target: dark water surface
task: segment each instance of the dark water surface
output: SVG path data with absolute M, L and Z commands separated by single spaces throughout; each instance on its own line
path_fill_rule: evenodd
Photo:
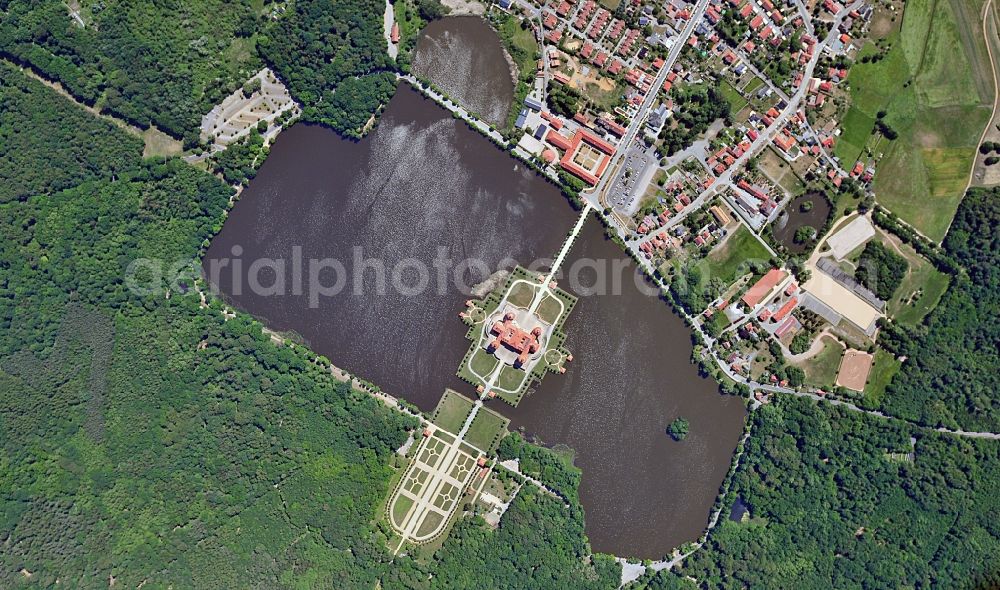
M 548 375 L 534 393 L 513 410 L 495 406 L 511 418 L 513 427 L 523 426 L 549 445 L 564 444 L 576 450 L 576 463 L 583 471 L 580 493 L 586 512 L 586 529 L 595 550 L 649 558 L 660 557 L 672 547 L 697 538 L 707 523 L 709 513 L 742 431 L 745 410 L 741 399 L 720 395 L 714 381 L 700 378 L 691 362 L 690 331 L 664 302 L 639 290 L 636 283 L 633 264 L 629 259 L 620 294 L 582 296 L 566 322 L 567 347 L 575 356 L 565 375 Z M 588 222 L 564 264 L 568 275 L 581 260 L 627 260 L 617 245 L 605 239 L 599 222 L 594 218 Z M 673 441 L 666 433 L 667 424 L 680 415 L 689 420 L 691 430 L 683 442 Z M 596 272 L 581 272 L 581 284 L 589 287 Z M 586 293 L 569 287 L 579 296 Z
M 807 193 L 797 197 L 788 204 L 785 209 L 773 223 L 772 230 L 775 239 L 788 249 L 790 253 L 799 254 L 803 253 L 815 246 L 814 240 L 803 243 L 796 243 L 794 239 L 795 233 L 801 227 L 808 226 L 818 231 L 824 226 L 832 208 L 826 198 L 821 193 Z M 812 208 L 808 211 L 801 211 L 802 204 L 808 201 L 812 201 Z
M 302 247 L 302 261 L 332 257 L 344 263 L 347 277 L 344 292 L 334 297 L 321 297 L 317 308 L 309 308 L 309 271 L 304 271 L 302 296 L 264 296 L 252 294 L 246 279 L 240 296 L 234 293 L 231 273 L 222 270 L 220 288 L 234 304 L 264 319 L 273 330 L 293 330 L 335 364 L 419 405 L 423 409 L 432 410 L 445 387 L 469 389 L 453 375 L 468 344 L 459 314 L 469 296 L 455 287 L 451 271 L 440 289 L 434 261 L 441 249 L 452 260 L 480 260 L 494 272 L 505 258 L 527 264 L 538 257 L 551 258 L 557 251 L 577 216 L 556 189 L 404 83 L 393 98 L 376 129 L 360 142 L 345 141 L 327 129 L 299 124 L 281 134 L 266 161 L 213 242 L 205 261 L 206 272 L 214 259 L 229 257 L 234 246 L 241 246 L 244 270 L 258 257 L 286 259 L 286 277 L 290 274 L 294 246 Z M 428 287 L 413 297 L 391 287 L 393 268 L 402 272 L 404 287 L 417 287 L 419 278 L 410 267 L 414 259 L 430 272 Z M 353 264 L 357 260 L 377 259 L 385 269 L 385 293 L 380 295 L 374 264 Z M 353 276 L 363 270 L 365 287 L 355 294 Z M 320 273 L 324 285 L 336 284 L 335 270 Z M 473 285 L 486 277 L 479 274 L 464 281 Z M 273 281 L 264 271 L 260 283 L 266 286 Z M 286 279 L 286 292 L 291 292 L 292 279 Z
M 499 127 L 506 122 L 514 93 L 514 86 L 500 40 L 495 32 L 482 18 L 475 16 L 456 16 L 433 21 L 423 30 L 414 51 L 412 69 L 417 76 L 430 80 L 447 95 L 484 120 Z
M 296 332 L 337 365 L 430 410 L 447 386 L 474 393 L 453 375 L 468 346 L 458 314 L 468 296 L 448 280 L 440 291 L 433 262 L 441 248 L 452 261 L 473 256 L 495 270 L 506 257 L 523 265 L 554 256 L 578 216 L 554 187 L 404 85 L 393 99 L 375 130 L 357 144 L 322 128 L 298 125 L 282 133 L 265 163 L 232 212 L 205 258 L 205 270 L 240 246 L 244 274 L 255 258 L 286 259 L 286 292 L 292 292 L 291 263 L 299 246 L 304 268 L 311 258 L 335 257 L 345 265 L 346 291 L 334 297 L 320 297 L 316 308 L 309 308 L 309 270 L 303 270 L 303 295 L 268 296 L 252 293 L 246 280 L 237 294 L 231 272 L 223 271 L 218 284 L 231 302 L 264 320 L 271 329 Z M 622 282 L 621 295 L 582 296 L 566 325 L 568 347 L 575 356 L 566 375 L 550 375 L 517 409 L 491 404 L 547 444 L 571 445 L 583 474 L 580 495 L 586 511 L 587 532 L 596 551 L 655 558 L 701 533 L 741 432 L 745 412 L 739 399 L 720 396 L 712 382 L 700 379 L 690 362 L 690 333 L 658 298 L 641 294 L 630 271 Z M 410 259 L 420 262 L 431 271 L 429 286 L 411 297 L 390 286 L 381 295 L 375 287 L 377 272 L 368 264 L 361 293 L 353 294 L 354 250 L 360 245 L 363 258 L 380 260 L 390 278 L 401 267 L 404 286 L 415 287 L 418 277 Z M 563 267 L 568 273 L 579 259 L 622 260 L 622 252 L 605 238 L 596 217 L 588 221 Z M 664 429 L 678 414 L 690 420 L 690 433 L 684 442 L 672 442 Z M 273 284 L 275 272 L 265 268 L 258 281 L 265 286 Z M 566 276 L 559 285 L 583 295 Z M 320 275 L 325 284 L 334 284 L 332 270 Z

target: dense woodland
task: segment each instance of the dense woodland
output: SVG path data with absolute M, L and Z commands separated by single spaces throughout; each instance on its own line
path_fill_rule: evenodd
M 131 262 L 144 258 L 197 267 L 198 252 L 220 228 L 232 189 L 221 180 L 175 159 L 141 160 L 141 143 L 10 67 L 0 66 L 0 363 L 0 587 L 107 588 L 111 576 L 120 587 L 373 588 L 615 588 L 621 570 L 608 556 L 590 556 L 577 489 L 581 474 L 566 457 L 511 436 L 501 443 L 501 457 L 519 457 L 522 471 L 545 481 L 560 497 L 524 486 L 495 531 L 475 516 L 458 521 L 441 547 L 428 558 L 389 555 L 379 518 L 398 458 L 393 451 L 417 423 L 336 381 L 306 348 L 277 346 L 244 314 L 225 322 L 218 300 L 202 308 L 190 277 L 149 293 L 131 291 L 126 282 Z M 726 505 L 741 497 L 752 515 L 745 525 L 724 520 L 680 571 L 646 576 L 636 588 L 985 586 L 999 584 L 1000 443 L 949 437 L 826 405 L 780 396 L 753 414 L 753 430 Z M 0 53 L 62 82 L 71 93 L 141 125 L 153 123 L 177 135 L 193 133 L 201 114 L 260 65 L 254 43 L 306 106 L 306 117 L 351 134 L 361 128 L 394 86 L 372 14 L 382 15 L 374 0 L 342 2 L 298 1 L 277 21 L 260 20 L 245 4 L 229 2 L 87 3 L 94 27 L 72 26 L 64 3 L 52 1 L 0 0 Z M 924 326 L 911 333 L 890 324 L 883 332 L 887 346 L 910 357 L 887 391 L 884 411 L 918 421 L 1000 431 L 997 282 L 1000 192 L 976 190 L 963 203 L 945 243 L 946 258 L 964 268 Z M 246 154 L 236 151 L 217 162 L 232 182 L 247 176 Z
M 66 3 L 58 0 L 1 0 L 0 5 L 0 56 L 34 67 L 48 78 L 59 82 L 79 100 L 96 105 L 144 128 L 152 124 L 176 137 L 196 137 L 202 116 L 216 103 L 236 89 L 262 65 L 253 45 L 259 21 L 249 1 L 216 0 L 147 2 L 82 2 L 93 21 L 84 29 L 75 24 L 69 16 Z
M 739 497 L 749 508 L 750 520 L 742 524 L 725 519 L 709 536 L 708 545 L 685 561 L 678 574 L 695 577 L 699 588 L 879 588 L 922 587 L 959 588 L 995 587 L 1000 581 L 1000 524 L 995 517 L 1000 510 L 1000 442 L 978 441 L 916 430 L 904 424 L 785 395 L 755 412 L 747 449 L 727 501 L 727 508 Z M 661 580 L 648 588 L 679 588 L 690 586 Z M 662 573 L 659 577 L 677 577 L 677 573 Z
M 244 314 L 225 322 L 218 300 L 202 308 L 191 277 L 181 278 L 167 291 L 130 291 L 125 281 L 132 260 L 196 261 L 200 247 L 219 229 L 232 189 L 215 177 L 177 160 L 141 160 L 139 145 L 124 131 L 100 122 L 53 91 L 15 71 L 4 70 L 2 137 L 33 137 L 37 143 L 0 142 L 0 162 L 20 163 L 2 168 L 9 186 L 25 187 L 0 206 L 0 452 L 0 587 L 11 588 L 32 585 L 106 589 L 111 575 L 120 587 L 298 587 L 373 588 L 466 588 L 471 571 L 486 572 L 495 587 L 546 588 L 614 587 L 620 567 L 607 557 L 590 557 L 576 490 L 580 472 L 560 458 L 549 473 L 563 485 L 564 500 L 525 487 L 496 531 L 474 516 L 459 521 L 444 546 L 428 559 L 390 555 L 379 518 L 397 460 L 394 451 L 417 422 L 334 380 L 305 347 L 278 347 Z M 57 150 L 65 131 L 55 120 L 77 122 L 95 145 L 80 168 L 47 166 L 51 158 L 69 158 L 80 149 Z M 538 453 L 537 461 L 547 461 L 545 452 L 523 444 L 510 452 Z M 144 287 L 152 274 L 138 273 Z
M 142 153 L 143 143 L 139 138 L 122 134 L 117 142 L 95 142 L 93 138 L 113 132 L 113 126 L 77 107 L 7 64 L 0 62 L 0 149 L 4 150 L 0 163 L 0 203 L 68 188 L 86 180 L 118 174 L 134 164 L 137 157 Z M 34 126 L 45 128 L 45 133 L 28 132 Z
M 910 329 L 894 324 L 886 325 L 879 342 L 895 353 L 909 357 L 888 387 L 883 409 L 889 413 L 927 424 L 1000 432 L 1000 233 L 1000 189 L 972 189 L 962 202 L 944 242 L 946 256 L 965 269 L 957 275 L 937 306 L 918 328 Z
M 325 124 L 346 135 L 358 137 L 369 119 L 394 93 L 396 83 L 391 61 L 385 50 L 385 41 L 382 35 L 382 15 L 386 6 L 381 0 L 352 0 L 344 2 L 331 2 L 327 0 L 297 0 L 286 15 L 272 25 L 258 43 L 261 54 L 287 84 L 293 96 L 304 105 L 303 118 Z

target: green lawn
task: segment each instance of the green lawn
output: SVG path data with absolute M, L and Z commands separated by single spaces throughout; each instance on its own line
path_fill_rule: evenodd
M 488 453 L 492 453 L 496 448 L 504 434 L 509 423 L 508 419 L 490 409 L 481 407 L 465 436 L 466 441 Z
M 748 96 L 757 91 L 764 83 L 762 79 L 758 77 L 754 77 L 745 85 L 743 89 L 743 93 Z
M 499 376 L 497 385 L 501 388 L 507 390 L 515 390 L 522 382 L 525 376 L 525 371 L 509 366 L 504 367 Z
M 736 113 L 740 111 L 748 105 L 748 100 L 734 87 L 727 81 L 723 81 L 720 88 L 727 101 L 730 103 L 732 113 Z
M 983 4 L 978 0 L 957 14 L 949 1 L 912 0 L 906 4 L 901 32 L 892 34 L 884 40 L 891 48 L 882 60 L 854 65 L 848 79 L 851 89 L 852 106 L 841 123 L 844 133 L 836 148 L 837 155 L 850 165 L 863 149 L 877 113 L 881 110 L 887 111 L 886 121 L 900 136 L 894 141 L 883 141 L 874 154 L 884 156 L 877 167 L 874 187 L 879 202 L 936 241 L 943 238 L 964 192 L 979 135 L 988 118 L 992 95 L 977 84 L 974 72 L 981 72 L 987 57 L 979 26 L 972 26 L 961 35 L 958 22 L 965 23 Z M 870 42 L 862 49 L 862 56 L 878 54 L 876 46 Z
M 843 132 L 835 147 L 835 153 L 841 160 L 845 168 L 850 168 L 858 159 L 872 134 L 875 118 L 865 113 L 855 106 L 852 106 L 841 123 Z
M 444 429 L 453 432 L 458 432 L 464 424 L 465 420 L 473 406 L 473 401 L 465 397 L 454 391 L 449 389 L 443 395 L 437 406 L 432 420 L 435 424 Z
M 824 345 L 821 351 L 815 356 L 799 364 L 806 376 L 805 380 L 806 384 L 816 387 L 827 389 L 831 388 L 835 382 L 844 348 L 836 341 L 828 337 L 823 337 Z
M 770 260 L 770 254 L 748 229 L 741 224 L 738 229 L 727 239 L 725 243 L 715 249 L 704 259 L 699 263 L 705 279 L 718 278 L 727 285 L 733 281 L 741 274 L 740 267 L 746 260 Z
M 519 307 L 526 308 L 531 302 L 535 294 L 535 289 L 527 283 L 517 283 L 511 290 L 508 300 L 511 304 Z
M 537 314 L 540 319 L 550 324 L 554 324 L 559 318 L 560 312 L 563 308 L 557 298 L 551 295 L 547 295 L 540 303 L 536 311 Z
M 483 348 L 477 348 L 473 354 L 470 362 L 471 368 L 475 373 L 485 378 L 489 376 L 495 368 L 499 360 Z
M 876 408 L 880 406 L 881 400 L 892 377 L 899 370 L 901 363 L 894 356 L 879 348 L 875 353 L 873 363 L 864 392 L 863 400 L 865 407 Z

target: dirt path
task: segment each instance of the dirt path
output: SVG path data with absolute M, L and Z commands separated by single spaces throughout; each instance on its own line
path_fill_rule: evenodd
M 796 363 L 802 362 L 812 358 L 821 352 L 825 345 L 823 339 L 829 337 L 846 348 L 848 347 L 832 333 L 832 327 L 828 327 L 818 333 L 811 344 L 810 348 L 803 353 L 786 355 L 789 362 Z
M 25 75 L 41 83 L 72 102 L 92 115 L 108 122 L 142 139 L 145 145 L 144 156 L 156 154 L 178 154 L 183 151 L 182 142 L 151 125 L 149 132 L 104 112 L 79 100 L 68 91 L 60 82 L 48 79 L 35 70 L 29 67 L 25 67 L 7 60 L 0 58 L 1 61 L 10 66 L 17 69 Z M 156 144 L 156 148 L 151 150 L 151 144 Z
M 974 185 L 993 184 L 988 179 L 992 178 L 994 182 L 1000 179 L 1000 173 L 990 174 L 985 164 L 980 162 L 981 156 L 978 151 L 978 147 L 991 135 L 996 137 L 997 133 L 991 133 L 994 129 L 998 108 L 1000 104 L 1000 84 L 998 80 L 996 58 L 993 49 L 994 41 L 997 31 L 996 14 L 991 11 L 993 0 L 988 0 L 984 6 L 982 18 L 983 35 L 991 69 L 994 97 L 991 114 L 979 139 L 966 186 L 966 192 Z M 980 182 L 975 182 L 978 175 Z M 992 28 L 993 35 L 990 34 Z

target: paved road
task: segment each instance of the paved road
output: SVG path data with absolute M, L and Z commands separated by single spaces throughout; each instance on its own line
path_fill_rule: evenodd
M 740 157 L 720 176 L 716 180 L 712 187 L 704 191 L 680 214 L 670 219 L 663 227 L 668 229 L 677 225 L 691 213 L 699 208 L 712 196 L 719 193 L 723 188 L 732 186 L 733 177 L 749 160 L 770 143 L 774 135 L 780 131 L 791 117 L 796 113 L 802 101 L 805 97 L 808 86 L 807 82 L 811 78 L 824 47 L 839 36 L 838 26 L 850 12 L 862 5 L 862 1 L 858 0 L 838 14 L 829 33 L 825 39 L 818 41 L 812 57 L 806 66 L 803 76 L 803 82 L 773 124 L 752 143 L 750 148 Z M 638 245 L 651 239 L 651 235 L 635 243 L 634 251 L 638 252 Z
M 599 209 L 603 208 L 603 203 L 608 183 L 617 176 L 617 168 L 624 154 L 644 124 L 646 116 L 654 103 L 660 89 L 684 46 L 697 24 L 701 20 L 710 0 L 699 0 L 689 20 L 673 45 L 663 66 L 662 66 L 641 105 L 637 111 L 618 146 L 605 174 L 594 188 L 582 194 L 592 205 Z

